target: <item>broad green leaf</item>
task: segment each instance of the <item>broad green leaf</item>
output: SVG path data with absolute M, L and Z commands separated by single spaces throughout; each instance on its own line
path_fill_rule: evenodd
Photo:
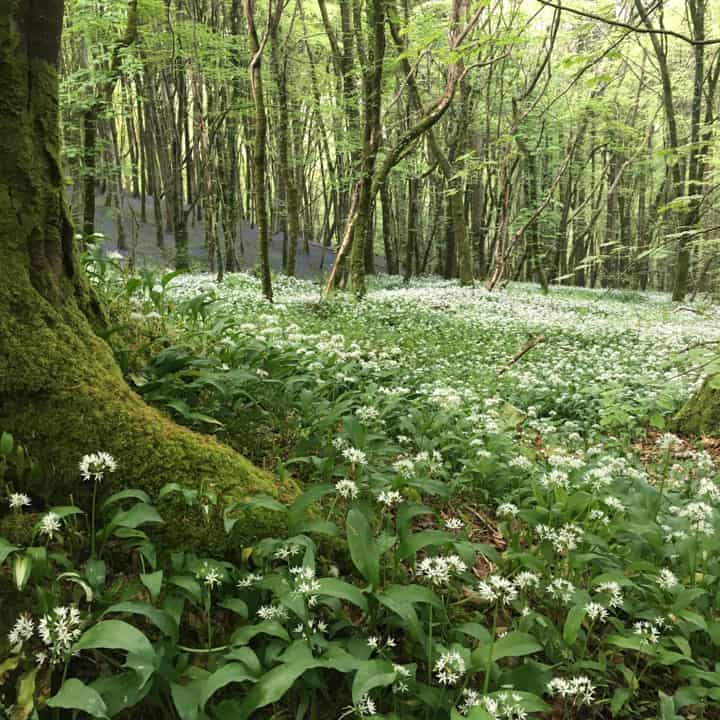
M 148 504 L 150 503 L 150 498 L 148 494 L 142 490 L 130 488 L 114 493 L 103 502 L 102 507 L 106 508 L 115 503 L 127 499 L 135 499 Z
M 4 563 L 8 556 L 19 549 L 18 547 L 10 544 L 4 538 L 0 538 L 0 564 Z
M 378 587 L 380 583 L 380 557 L 371 528 L 364 514 L 354 507 L 348 513 L 346 521 L 347 540 L 352 560 L 358 570 L 371 585 Z
M 111 525 L 134 529 L 144 524 L 153 523 L 164 523 L 163 519 L 152 505 L 140 502 L 128 510 L 117 513 L 111 520 Z
M 381 687 L 386 687 L 395 682 L 397 675 L 391 662 L 377 659 L 368 661 L 360 665 L 353 681 L 352 690 L 352 697 L 354 705 L 358 705 L 361 698 L 374 688 Z
M 78 710 L 97 718 L 107 718 L 107 707 L 100 694 L 94 689 L 86 685 L 78 679 L 72 678 L 65 681 L 57 693 L 47 701 L 47 705 L 52 708 Z
M 231 645 L 245 645 L 251 641 L 256 635 L 263 634 L 269 635 L 290 642 L 290 637 L 285 628 L 276 621 L 270 620 L 268 621 L 263 621 L 254 625 L 245 626 L 240 628 L 233 633 L 231 640 Z
M 232 662 L 225 665 L 208 677 L 201 686 L 199 702 L 201 708 L 203 709 L 210 698 L 215 692 L 232 683 L 247 682 L 257 682 L 257 677 L 249 672 L 245 664 Z
M 342 599 L 352 603 L 366 612 L 368 608 L 367 600 L 360 589 L 342 580 L 334 578 L 324 578 L 319 581 L 320 588 L 316 594 L 320 596 L 327 596 Z
M 585 604 L 579 604 L 573 606 L 569 611 L 566 618 L 563 629 L 563 638 L 568 645 L 574 644 L 582 626 L 582 623 L 586 615 Z
M 103 614 L 103 616 L 114 613 L 123 613 L 140 615 L 146 618 L 162 631 L 165 635 L 176 640 L 178 636 L 178 627 L 173 617 L 165 611 L 141 601 L 125 601 L 110 606 Z
M 517 657 L 529 655 L 542 650 L 542 646 L 533 636 L 526 633 L 518 632 L 511 632 L 501 638 L 496 639 L 493 645 L 492 654 L 493 661 L 508 657 Z
M 238 720 L 247 720 L 255 710 L 280 700 L 303 673 L 312 668 L 321 666 L 322 662 L 315 659 L 309 655 L 305 660 L 281 665 L 274 668 L 262 676 L 245 697 L 238 708 Z
M 143 573 L 139 576 L 142 583 L 147 589 L 153 601 L 156 601 L 160 594 L 162 586 L 163 576 L 163 570 L 159 570 L 152 573 Z

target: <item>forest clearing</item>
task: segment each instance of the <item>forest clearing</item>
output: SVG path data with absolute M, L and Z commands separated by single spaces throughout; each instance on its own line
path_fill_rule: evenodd
M 717 83 L 720 78 L 720 6 L 707 0 L 47 0 L 0 0 L 0 579 L 0 719 L 14 720 L 95 718 L 205 720 L 713 720 L 720 719 L 720 294 L 718 283 Z

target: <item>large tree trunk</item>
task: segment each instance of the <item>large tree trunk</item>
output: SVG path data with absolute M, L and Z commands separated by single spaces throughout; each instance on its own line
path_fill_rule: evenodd
M 217 492 L 226 498 L 238 498 L 257 492 L 292 493 L 292 486 L 276 487 L 272 478 L 230 449 L 176 425 L 146 404 L 126 385 L 108 347 L 92 329 L 103 321 L 103 314 L 81 268 L 64 199 L 59 154 L 57 63 L 63 15 L 63 0 L 40 2 L 8 0 L 0 4 L 0 156 L 0 268 L 0 429 L 11 432 L 39 458 L 44 472 L 43 485 L 33 489 L 51 501 L 66 500 L 69 489 L 78 494 L 77 461 L 83 453 L 105 449 L 118 459 L 121 471 L 116 474 L 124 486 L 143 488 L 153 494 L 165 483 L 175 481 Z M 220 521 L 206 524 L 200 512 L 178 508 L 167 528 L 169 542 L 226 547 Z M 259 527 L 255 518 L 244 537 L 257 535 Z
M 676 429 L 685 433 L 720 437 L 720 375 L 715 374 L 708 377 L 698 391 L 684 406 L 678 414 L 675 420 Z

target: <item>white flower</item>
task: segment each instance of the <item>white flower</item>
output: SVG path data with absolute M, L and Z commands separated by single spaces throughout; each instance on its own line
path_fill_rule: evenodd
M 256 614 L 263 620 L 276 620 L 283 621 L 288 619 L 288 615 L 287 610 L 282 606 L 264 605 L 259 607 Z
M 391 507 L 394 505 L 401 503 L 404 499 L 400 492 L 396 491 L 381 491 L 377 496 L 378 503 L 379 502 L 387 507 Z
M 681 508 L 671 508 L 671 512 L 676 512 L 681 517 L 687 518 L 697 533 L 703 535 L 710 536 L 714 534 L 714 529 L 712 524 L 713 514 L 713 508 L 704 502 L 692 502 Z
M 612 496 L 605 496 L 602 501 L 609 508 L 617 511 L 618 512 L 624 512 L 626 508 L 624 504 L 616 497 Z
M 295 588 L 294 592 L 299 595 L 314 596 L 320 589 L 320 584 L 316 577 L 314 568 L 306 566 L 298 566 L 290 568 L 290 572 L 294 577 Z M 314 604 L 313 600 L 310 605 Z
M 462 520 L 458 518 L 449 518 L 444 521 L 445 528 L 452 531 L 456 531 L 464 529 L 464 524 Z
M 434 667 L 434 671 L 440 685 L 453 685 L 457 683 L 464 674 L 466 670 L 465 662 L 459 652 L 454 650 L 444 652 L 436 662 Z
M 551 581 L 546 590 L 551 597 L 566 604 L 570 602 L 576 590 L 574 585 L 571 582 L 561 578 L 558 578 Z
M 681 446 L 681 440 L 675 435 L 671 433 L 666 433 L 656 439 L 656 444 L 658 448 L 664 451 L 669 452 L 676 450 Z
M 594 622 L 598 620 L 601 622 L 605 622 L 609 616 L 607 609 L 599 603 L 591 602 L 585 605 L 585 610 L 590 620 Z
M 478 583 L 476 589 L 482 600 L 490 604 L 499 603 L 507 605 L 514 601 L 518 595 L 518 590 L 514 583 L 510 580 L 499 575 L 491 575 Z
M 49 539 L 53 539 L 55 533 L 61 529 L 60 517 L 55 512 L 49 512 L 41 518 L 39 532 L 44 535 L 47 535 Z
M 83 480 L 87 481 L 91 480 L 96 481 L 102 481 L 105 473 L 108 472 L 113 473 L 117 468 L 116 462 L 112 456 L 105 452 L 98 452 L 85 455 L 81 458 L 79 465 L 80 473 Z
M 599 584 L 596 589 L 597 592 L 606 594 L 609 596 L 608 605 L 612 608 L 622 607 L 623 603 L 623 595 L 621 586 L 616 582 L 605 582 Z
M 359 701 L 357 706 L 357 710 L 363 717 L 375 715 L 376 713 L 376 705 L 374 701 L 366 694 L 361 697 Z
M 660 618 L 653 621 L 636 621 L 633 625 L 633 633 L 640 637 L 641 645 L 649 646 L 657 644 L 660 638 L 660 633 L 665 624 L 664 619 Z
M 380 638 L 377 636 L 369 636 L 367 640 L 367 646 L 373 650 L 377 650 L 379 646 L 380 642 Z
M 519 589 L 525 589 L 531 587 L 538 587 L 540 583 L 540 578 L 538 574 L 528 571 L 520 571 L 512 580 Z
M 202 577 L 204 583 L 211 591 L 217 586 L 222 585 L 222 578 L 219 572 L 214 568 L 210 568 L 205 571 Z
M 518 507 L 512 503 L 507 502 L 499 505 L 496 512 L 497 512 L 498 517 L 516 517 L 519 511 Z
M 30 640 L 34 632 L 35 626 L 34 621 L 29 614 L 23 614 L 18 617 L 12 629 L 8 634 L 8 640 L 11 646 L 15 646 L 19 643 Z
M 455 575 L 461 574 L 467 570 L 467 566 L 458 555 L 441 556 L 426 557 L 418 564 L 417 575 L 437 586 L 447 585 Z
M 299 554 L 303 551 L 300 545 L 294 544 L 283 546 L 276 550 L 273 557 L 277 559 L 286 560 Z
M 662 568 L 659 573 L 656 581 L 660 589 L 669 590 L 678 585 L 678 580 L 675 574 L 667 568 Z
M 342 452 L 343 457 L 353 465 L 358 465 L 362 466 L 367 465 L 367 455 L 361 450 L 348 446 L 343 449 Z
M 336 491 L 341 497 L 346 498 L 355 499 L 359 492 L 357 484 L 353 481 L 348 479 L 342 479 L 335 484 Z
M 31 500 L 29 496 L 25 494 L 21 493 L 11 493 L 8 502 L 10 509 L 17 510 L 31 505 Z
M 567 678 L 555 678 L 549 682 L 547 688 L 549 693 L 553 695 L 558 695 L 565 699 L 572 699 L 573 704 L 584 704 L 589 705 L 593 703 L 594 699 L 595 688 L 587 676 L 578 676 Z
M 239 580 L 238 579 L 237 586 L 238 588 L 243 589 L 251 587 L 256 583 L 262 580 L 263 576 L 262 574 L 248 573 L 248 574 Z
M 81 627 L 81 618 L 79 610 L 72 606 L 63 606 L 54 608 L 53 612 L 43 616 L 38 624 L 38 633 L 43 643 L 48 647 L 50 664 L 55 664 L 66 659 L 70 652 L 73 645 L 79 638 L 82 632 Z

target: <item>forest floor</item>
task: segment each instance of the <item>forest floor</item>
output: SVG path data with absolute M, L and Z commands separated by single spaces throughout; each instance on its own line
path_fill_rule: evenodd
M 87 556 L 87 531 L 73 518 L 90 509 L 89 493 L 73 497 L 73 505 L 48 509 L 58 526 L 45 541 L 49 564 L 95 589 L 95 600 L 82 603 L 76 587 L 53 586 L 54 604 L 79 603 L 83 634 L 69 663 L 60 707 L 84 709 L 90 699 L 112 717 L 131 707 L 138 717 L 264 717 L 270 703 L 275 717 L 294 716 L 299 706 L 319 720 L 376 716 L 388 720 L 605 720 L 610 718 L 717 719 L 720 715 L 720 484 L 715 444 L 672 435 L 673 417 L 705 374 L 715 369 L 720 307 L 701 301 L 682 309 L 662 295 L 552 288 L 548 296 L 527 284 L 492 293 L 435 279 L 374 278 L 363 303 L 340 293 L 321 303 L 317 284 L 283 276 L 275 278 L 275 304 L 263 300 L 258 280 L 249 274 L 230 274 L 221 285 L 210 276 L 145 271 L 131 277 L 111 262 L 94 260 L 89 269 L 121 329 L 109 337 L 127 379 L 145 399 L 187 425 L 216 436 L 280 477 L 294 476 L 302 493 L 288 505 L 261 494 L 230 506 L 196 478 L 168 485 L 154 498 L 129 488 L 110 496 L 105 484 L 97 482 L 102 563 Z M 190 539 L 169 556 L 151 531 L 173 512 L 173 503 L 186 503 L 208 528 L 202 544 Z M 250 540 L 246 512 L 273 514 L 272 535 Z M 29 630 L 22 661 L 35 673 L 31 652 L 43 647 Z M 122 485 L 123 466 L 100 458 L 101 469 Z M 124 668 L 94 648 L 129 650 Z M 31 613 L 29 588 L 46 577 L 39 574 L 14 600 Z M 19 543 L 11 537 L 0 548 L 12 557 Z

